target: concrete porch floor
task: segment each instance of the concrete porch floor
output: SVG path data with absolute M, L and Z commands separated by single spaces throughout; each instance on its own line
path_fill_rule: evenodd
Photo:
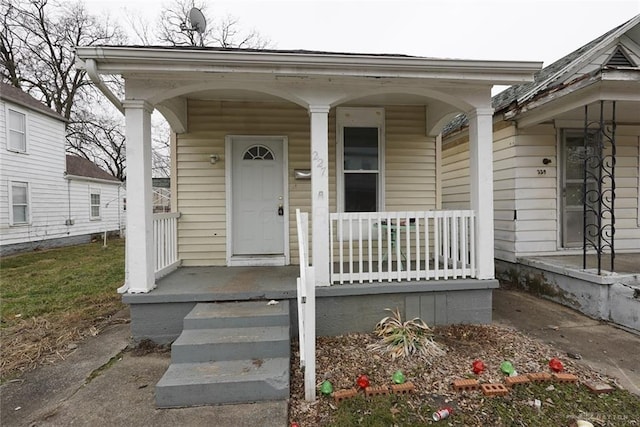
M 153 302 L 157 303 L 168 302 L 199 301 L 228 301 L 266 299 L 291 299 L 296 297 L 296 279 L 299 275 L 299 266 L 240 267 L 210 266 L 208 267 L 182 267 L 158 280 L 156 288 L 146 294 L 125 294 L 122 301 L 126 303 L 137 302 Z
M 620 275 L 640 275 L 640 253 L 620 253 L 615 255 L 614 264 L 614 273 Z M 583 257 L 580 253 L 576 255 L 557 255 L 543 256 L 523 257 L 523 258 L 558 266 L 559 267 L 579 270 L 583 270 Z M 603 254 L 601 261 L 602 275 L 611 275 L 610 268 L 610 254 Z M 597 269 L 597 259 L 595 254 L 587 254 L 587 270 L 591 271 Z M 597 274 L 596 270 L 593 274 Z

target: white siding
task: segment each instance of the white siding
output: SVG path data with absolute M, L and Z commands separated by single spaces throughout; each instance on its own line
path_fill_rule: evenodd
M 562 250 L 559 240 L 560 210 L 558 203 L 558 181 L 557 130 L 550 125 L 541 125 L 517 131 L 513 125 L 494 132 L 494 204 L 495 258 L 514 262 L 518 256 L 540 253 L 551 253 Z M 615 215 L 616 223 L 615 250 L 640 250 L 639 199 L 640 126 L 618 126 L 616 133 L 617 146 Z M 469 207 L 468 142 L 467 137 L 463 134 L 452 141 L 447 141 L 443 147 L 443 208 L 448 209 Z M 542 159 L 549 158 L 552 162 L 544 166 Z
M 117 202 L 115 207 L 106 210 L 102 221 L 94 221 L 87 227 L 83 218 L 88 218 L 88 211 L 81 216 L 82 208 L 74 205 L 73 209 L 79 209 L 73 226 L 65 225 L 65 221 L 69 218 L 69 209 L 67 181 L 64 177 L 66 166 L 65 147 L 65 126 L 64 122 L 33 110 L 15 107 L 27 113 L 27 153 L 17 153 L 7 150 L 6 121 L 6 104 L 11 104 L 3 99 L 0 109 L 0 233 L 2 246 L 30 242 L 36 247 L 43 240 L 69 237 L 107 230 L 117 230 Z M 30 219 L 29 224 L 11 226 L 9 219 L 10 206 L 8 196 L 10 181 L 28 182 L 30 197 L 29 215 Z M 118 185 L 99 185 L 104 188 L 104 195 L 117 197 Z M 76 203 L 75 199 L 81 200 L 82 196 L 74 194 L 72 188 L 72 205 Z M 83 202 L 88 208 L 88 196 Z M 115 214 L 116 220 L 111 220 Z
M 224 265 L 226 260 L 225 155 L 225 135 L 279 135 L 288 137 L 289 185 L 288 193 L 289 201 L 290 254 L 292 264 L 298 263 L 298 255 L 295 215 L 296 208 L 309 212 L 311 208 L 311 181 L 294 179 L 293 170 L 310 168 L 310 138 L 309 116 L 305 109 L 291 103 L 258 103 L 223 101 L 189 100 L 189 132 L 177 136 L 177 210 L 182 214 L 179 224 L 179 253 L 184 266 Z M 387 210 L 406 209 L 422 210 L 435 208 L 435 140 L 425 136 L 425 120 L 424 107 L 385 106 L 386 149 L 385 158 L 386 179 L 385 194 Z M 336 149 L 335 110 L 329 114 L 329 172 L 330 210 L 336 211 Z M 212 166 L 209 160 L 209 154 L 221 154 L 221 161 Z
M 615 202 L 616 228 L 615 246 L 617 250 L 640 250 L 640 164 L 640 126 L 619 126 L 616 131 L 617 152 L 616 175 L 616 198 Z
M 523 252 L 540 252 L 555 251 L 558 247 L 558 230 L 557 181 L 556 131 L 552 125 L 540 125 L 524 130 L 520 130 L 516 138 L 515 156 L 511 164 L 516 184 L 514 195 L 515 205 L 515 227 L 516 231 L 515 242 L 516 256 Z M 547 165 L 542 164 L 544 158 L 550 159 L 551 163 Z
M 67 202 L 67 209 L 65 212 L 65 218 L 69 217 L 73 219 L 74 225 L 67 228 L 72 235 L 80 235 L 119 230 L 120 224 L 124 224 L 124 213 L 123 209 L 125 190 L 118 183 L 114 184 L 103 183 L 80 179 L 65 180 L 69 190 L 70 198 L 64 197 Z M 92 189 L 96 189 L 100 194 L 100 219 L 91 219 L 90 214 L 90 193 Z

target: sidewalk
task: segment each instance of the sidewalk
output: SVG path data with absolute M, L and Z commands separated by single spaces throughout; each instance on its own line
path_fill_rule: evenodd
M 556 303 L 520 291 L 499 289 L 493 292 L 493 322 L 513 327 L 541 341 L 552 345 L 565 353 L 579 354 L 582 358 L 580 362 L 616 379 L 619 385 L 631 392 L 640 395 L 640 336 L 617 328 L 605 322 L 597 321 Z

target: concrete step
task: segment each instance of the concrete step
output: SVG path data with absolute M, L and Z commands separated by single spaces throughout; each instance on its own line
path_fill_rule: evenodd
M 156 386 L 156 406 L 161 407 L 179 407 L 218 404 L 245 403 L 258 401 L 287 399 L 289 395 L 289 365 L 290 361 L 288 357 L 276 358 L 241 360 L 201 363 L 176 363 L 172 364 Z
M 289 325 L 289 306 L 287 301 L 272 305 L 268 305 L 266 301 L 246 301 L 242 302 L 204 303 L 198 303 L 184 319 L 184 329 L 205 329 L 262 326 L 284 326 Z
M 252 359 L 280 357 L 289 357 L 290 353 L 289 326 L 273 326 L 234 328 L 206 329 L 185 329 L 172 346 L 172 363 L 192 363 L 214 361 Z

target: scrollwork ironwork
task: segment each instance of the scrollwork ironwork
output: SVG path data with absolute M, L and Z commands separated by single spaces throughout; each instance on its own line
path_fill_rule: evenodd
M 615 113 L 616 105 L 615 101 L 610 102 L 611 119 L 605 122 L 605 101 L 599 101 L 599 118 L 595 120 L 589 120 L 589 106 L 585 106 L 584 138 L 583 201 L 583 268 L 587 269 L 587 251 L 594 250 L 596 254 L 598 275 L 602 273 L 602 262 L 603 254 L 610 253 L 610 271 L 614 272 L 615 248 L 615 189 L 616 143 L 615 139 L 616 121 Z

